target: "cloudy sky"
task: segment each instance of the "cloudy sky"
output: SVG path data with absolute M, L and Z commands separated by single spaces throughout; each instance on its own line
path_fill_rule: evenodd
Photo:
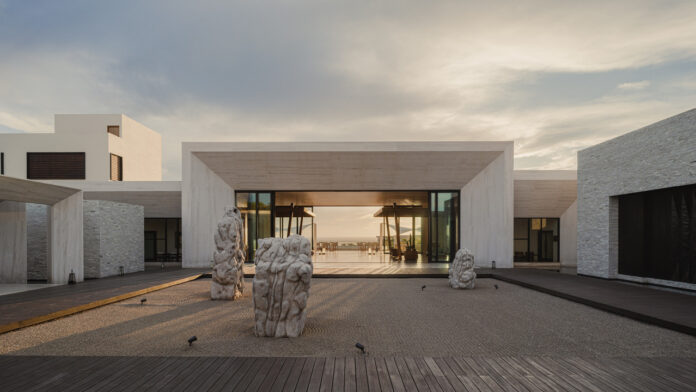
M 218 1 L 0 1 L 0 131 L 51 131 L 54 113 L 124 113 L 164 135 L 164 179 L 180 179 L 181 141 L 324 140 L 515 140 L 516 169 L 548 168 L 575 169 L 575 151 L 696 106 L 696 1 L 465 1 Z

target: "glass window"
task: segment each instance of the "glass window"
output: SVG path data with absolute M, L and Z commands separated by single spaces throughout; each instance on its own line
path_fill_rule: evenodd
M 523 262 L 559 262 L 559 218 L 515 218 L 514 229 L 514 261 Z
M 529 218 L 514 218 L 514 261 L 529 261 Z
M 455 254 L 459 247 L 459 192 L 431 192 L 430 205 L 430 213 L 431 217 L 430 226 L 430 250 L 429 261 L 434 262 L 449 262 L 453 259 Z
M 247 257 L 246 262 L 253 262 L 256 251 L 258 247 L 258 239 L 263 238 L 272 237 L 274 232 L 273 206 L 274 204 L 272 192 L 238 192 L 236 195 L 236 205 L 239 209 L 242 217 L 245 236 L 244 238 L 247 251 Z

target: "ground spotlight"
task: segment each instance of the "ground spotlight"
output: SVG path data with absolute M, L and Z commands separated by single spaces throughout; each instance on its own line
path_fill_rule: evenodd
M 361 350 L 362 353 L 365 354 L 365 349 L 364 345 L 360 344 L 362 343 L 359 343 L 359 342 L 355 344 L 355 347 Z
M 147 300 L 146 298 L 142 298 L 140 301 L 140 304 L 143 305 Z
M 193 343 L 193 342 L 197 341 L 197 337 L 195 336 L 193 336 L 188 339 L 188 342 L 190 347 Z

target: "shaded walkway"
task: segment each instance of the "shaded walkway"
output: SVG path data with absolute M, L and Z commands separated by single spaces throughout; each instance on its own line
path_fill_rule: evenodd
M 644 322 L 696 336 L 696 296 L 687 294 L 617 281 L 573 275 L 541 270 L 521 269 L 502 269 L 492 270 L 488 269 L 480 272 L 494 278 L 607 311 Z
M 209 269 L 178 269 L 145 271 L 131 274 L 121 277 L 112 277 L 85 281 L 74 285 L 62 285 L 0 296 L 0 334 L 16 329 L 72 314 L 146 293 L 168 287 L 198 278 Z

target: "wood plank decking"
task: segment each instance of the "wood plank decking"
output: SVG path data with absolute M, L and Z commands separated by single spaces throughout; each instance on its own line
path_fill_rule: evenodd
M 24 327 L 47 321 L 147 293 L 199 278 L 209 269 L 174 269 L 165 271 L 152 271 L 135 273 L 120 277 L 112 277 L 85 281 L 74 285 L 62 285 L 0 296 L 0 334 Z
M 49 390 L 74 391 L 151 390 L 184 391 L 494 391 L 690 391 L 696 386 L 696 358 L 615 358 L 501 357 L 491 358 L 469 357 L 374 357 L 368 356 L 328 358 L 282 357 L 46 357 L 0 356 L 0 383 L 3 391 L 34 391 Z

